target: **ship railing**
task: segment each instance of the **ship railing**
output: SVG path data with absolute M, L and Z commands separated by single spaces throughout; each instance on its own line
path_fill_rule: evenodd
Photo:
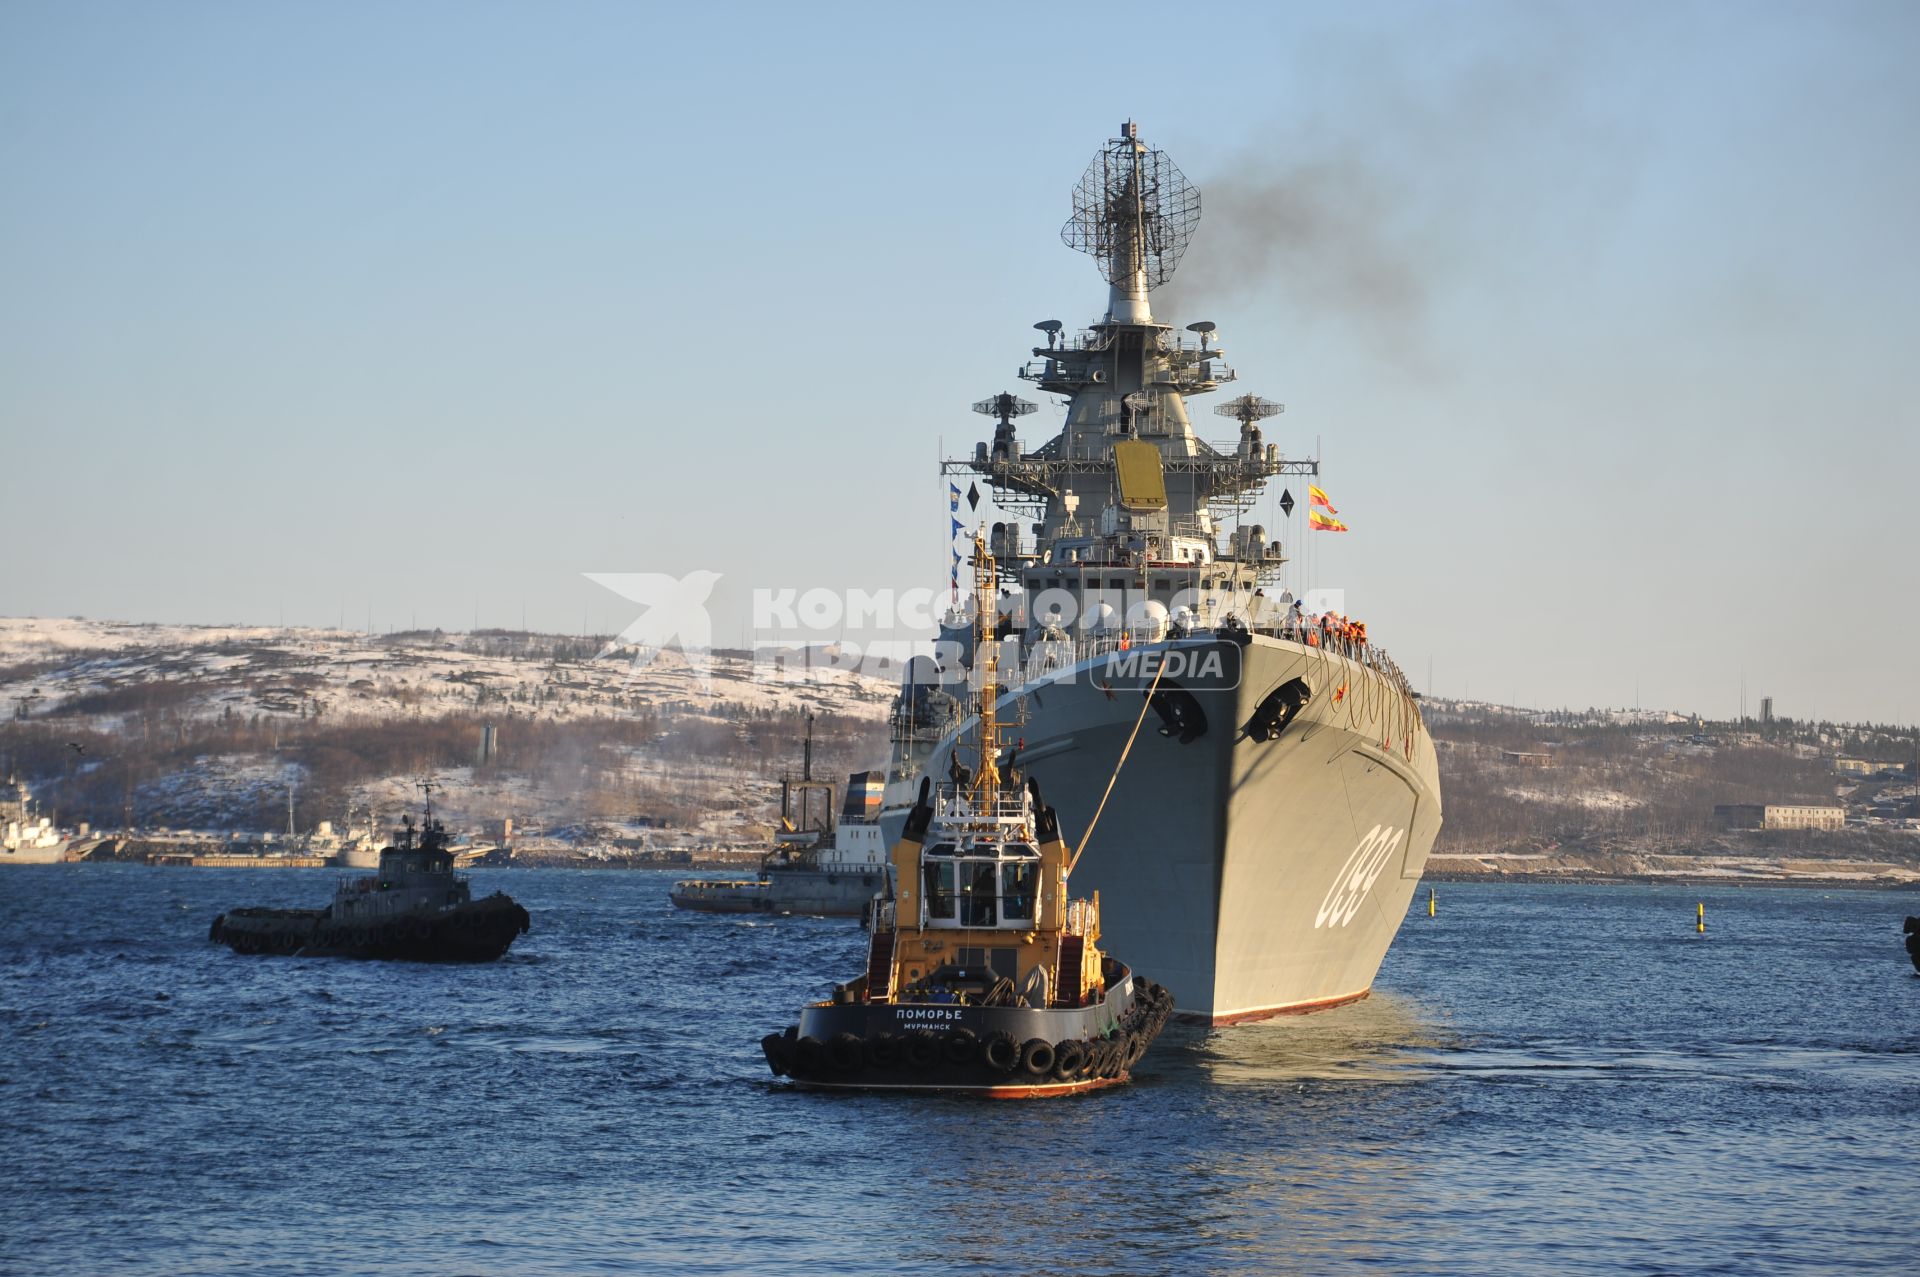
M 933 797 L 938 812 L 941 804 L 957 803 L 968 815 L 984 818 L 1020 818 L 1027 814 L 1025 791 L 1001 791 L 988 811 L 973 811 L 970 793 L 954 782 L 946 782 L 935 785 Z
M 1257 626 L 1255 631 L 1288 641 L 1306 644 L 1357 663 L 1379 675 L 1409 700 L 1419 698 L 1403 672 L 1384 649 L 1374 644 L 1310 626 L 1300 627 L 1283 624 L 1278 626 Z
M 1098 913 L 1094 901 L 1087 899 L 1076 899 L 1068 901 L 1065 913 L 1065 928 L 1068 933 L 1082 936 L 1091 935 L 1097 930 Z

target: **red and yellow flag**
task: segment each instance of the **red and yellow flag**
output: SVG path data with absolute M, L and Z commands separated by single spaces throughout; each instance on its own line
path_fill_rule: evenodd
M 1333 506 L 1327 494 L 1316 485 L 1309 484 L 1309 497 L 1310 505 L 1325 509 L 1331 516 L 1338 513 L 1337 509 Z
M 1348 527 L 1342 521 L 1323 514 L 1318 510 L 1309 510 L 1309 526 L 1311 531 L 1348 532 Z

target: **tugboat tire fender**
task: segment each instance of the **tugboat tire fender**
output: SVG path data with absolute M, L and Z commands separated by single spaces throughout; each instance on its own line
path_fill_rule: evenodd
M 1052 1044 L 1043 1039 L 1031 1039 L 1022 1047 L 1020 1058 L 1021 1067 L 1028 1073 L 1037 1076 L 1049 1073 L 1053 1068 L 1055 1061 L 1055 1050 Z
M 807 1072 L 818 1072 L 826 1061 L 826 1048 L 820 1040 L 809 1035 L 801 1037 L 795 1042 L 793 1060 L 799 1070 Z
M 958 1067 L 963 1067 L 974 1062 L 978 1054 L 978 1039 L 972 1031 L 967 1029 L 956 1029 L 947 1034 L 943 1046 L 943 1055 L 948 1064 Z
M 906 1040 L 905 1055 L 909 1067 L 923 1071 L 932 1068 L 941 1059 L 941 1042 L 932 1034 L 923 1030 L 909 1034 Z
M 862 1048 L 866 1065 L 879 1069 L 891 1069 L 899 1063 L 904 1044 L 899 1036 L 889 1033 L 881 1033 L 865 1040 Z
M 1055 1046 L 1053 1073 L 1058 1079 L 1069 1080 L 1075 1077 L 1087 1062 L 1087 1049 L 1080 1041 L 1065 1041 Z
M 986 1064 L 998 1072 L 1010 1072 L 1020 1063 L 1021 1053 L 1019 1043 L 1006 1031 L 998 1031 L 986 1040 L 983 1053 Z
M 827 1056 L 830 1067 L 837 1072 L 853 1072 L 861 1067 L 863 1055 L 861 1038 L 849 1032 L 844 1032 L 835 1036 L 827 1046 Z
M 788 1041 L 783 1035 L 776 1033 L 769 1033 L 761 1039 L 762 1050 L 770 1069 L 776 1077 L 786 1075 L 789 1071 L 790 1059 Z
M 210 927 L 208 937 L 210 941 L 218 942 L 221 938 L 225 914 L 216 916 Z

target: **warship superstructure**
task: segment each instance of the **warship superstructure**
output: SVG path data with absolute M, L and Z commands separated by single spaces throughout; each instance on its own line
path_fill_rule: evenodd
M 886 820 L 890 836 L 904 824 L 923 773 L 940 782 L 962 765 L 955 752 L 982 694 L 1017 708 L 1023 725 L 1007 763 L 1041 771 L 1063 827 L 1099 833 L 1074 882 L 1104 900 L 1103 929 L 1115 947 L 1170 988 L 1184 1015 L 1219 1024 L 1339 1004 L 1366 995 L 1404 915 L 1442 820 L 1435 752 L 1410 686 L 1385 653 L 1347 628 L 1316 624 L 1279 589 L 1286 548 L 1250 519 L 1269 480 L 1282 475 L 1319 476 L 1318 460 L 1285 457 L 1260 426 L 1282 406 L 1248 394 L 1215 409 L 1238 425 L 1237 440 L 1218 447 L 1196 433 L 1185 402 L 1234 380 L 1211 321 L 1176 329 L 1153 316 L 1148 293 L 1171 276 L 1199 218 L 1199 195 L 1164 153 L 1143 144 L 1131 122 L 1097 154 L 1077 188 L 1063 240 L 1094 257 L 1110 286 L 1106 313 L 1081 333 L 1048 319 L 1021 376 L 1066 401 L 1063 429 L 1040 447 L 1024 448 L 1014 423 L 1035 405 L 1004 392 L 973 405 L 998 423 L 972 456 L 944 463 L 949 476 L 990 489 L 994 505 L 1018 520 L 993 523 L 987 544 L 1002 583 L 993 633 L 1008 649 L 995 682 L 982 688 L 967 617 L 950 617 L 936 663 L 916 663 L 896 704 Z M 926 713 L 931 680 L 960 710 Z
M 61 863 L 66 859 L 72 842 L 55 827 L 50 817 L 36 814 L 29 790 L 23 782 L 11 779 L 0 790 L 0 864 L 44 864 Z

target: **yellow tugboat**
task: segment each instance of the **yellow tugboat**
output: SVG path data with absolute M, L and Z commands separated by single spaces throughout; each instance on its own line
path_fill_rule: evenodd
M 1074 857 L 1034 778 L 1022 781 L 1009 764 L 1004 775 L 993 623 L 995 568 L 982 538 L 975 536 L 977 680 L 979 684 L 976 767 L 942 786 L 925 779 L 891 856 L 897 890 L 877 903 L 866 972 L 835 989 L 831 998 L 803 1008 L 797 1025 L 762 1038 L 762 1047 L 772 1072 L 809 1088 L 922 1090 L 1016 1097 L 1059 1095 L 1124 1083 L 1173 1010 L 1171 995 L 1099 949 L 1099 898 L 1074 900 L 1067 893 Z

